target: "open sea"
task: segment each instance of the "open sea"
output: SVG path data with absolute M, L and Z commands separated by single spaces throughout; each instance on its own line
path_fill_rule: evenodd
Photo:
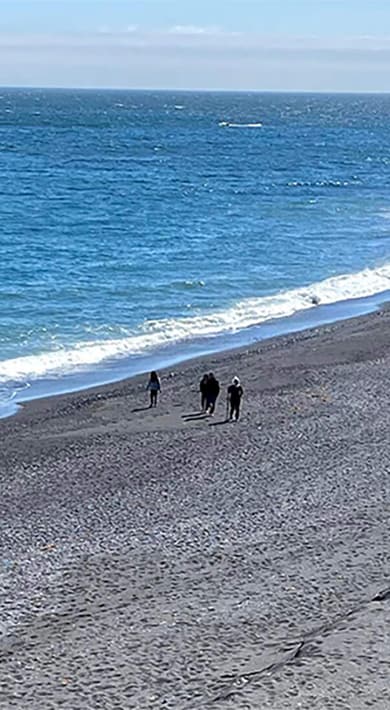
M 264 337 L 283 321 L 286 328 L 335 317 L 341 303 L 344 316 L 354 312 L 354 300 L 388 291 L 390 284 L 390 95 L 301 95 L 283 94 L 25 90 L 1 89 L 0 104 L 0 413 L 10 413 L 16 400 L 108 381 L 193 355 Z

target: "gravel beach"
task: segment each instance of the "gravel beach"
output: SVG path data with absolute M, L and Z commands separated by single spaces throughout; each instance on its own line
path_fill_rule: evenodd
M 157 409 L 148 410 L 145 376 L 79 393 L 30 402 L 16 416 L 0 421 L 0 635 L 0 707 L 5 710 L 148 710 L 154 708 L 178 710 L 260 710 L 388 709 L 390 705 L 390 566 L 389 562 L 390 444 L 390 311 L 384 307 L 381 312 L 179 365 L 161 374 L 162 396 Z M 199 377 L 213 369 L 225 390 L 233 375 L 239 375 L 246 393 L 241 421 L 226 424 L 224 394 L 213 418 L 199 416 Z

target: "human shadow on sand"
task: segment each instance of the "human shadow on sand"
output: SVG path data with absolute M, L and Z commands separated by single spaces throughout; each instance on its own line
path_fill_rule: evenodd
M 213 422 L 210 422 L 209 425 L 211 427 L 219 426 L 229 424 L 230 422 L 231 421 L 227 418 L 225 418 L 225 419 Z
M 205 413 L 201 413 L 194 416 L 195 415 L 186 415 L 188 416 L 183 415 L 183 418 L 185 422 L 198 421 L 205 420 L 203 419 L 208 419 L 210 415 L 209 415 Z
M 134 413 L 140 413 L 138 412 L 146 411 L 152 408 L 150 405 L 148 405 L 146 406 L 132 409 L 131 412 Z

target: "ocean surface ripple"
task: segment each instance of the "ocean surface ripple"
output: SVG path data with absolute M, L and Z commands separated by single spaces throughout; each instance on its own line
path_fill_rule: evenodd
M 390 160 L 389 96 L 374 96 L 26 90 L 0 90 L 0 155 L 2 160 L 0 254 L 0 402 L 39 379 L 61 376 L 121 358 L 158 352 L 162 348 L 205 338 L 217 338 L 310 308 L 316 303 L 328 304 L 389 290 L 390 268 L 390 204 L 386 185 Z

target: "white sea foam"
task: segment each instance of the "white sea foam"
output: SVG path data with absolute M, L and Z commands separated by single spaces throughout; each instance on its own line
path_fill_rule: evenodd
M 227 122 L 223 121 L 219 123 L 220 128 L 221 127 L 234 128 L 260 128 L 264 125 L 260 122 L 254 123 L 241 123 Z
M 273 295 L 242 300 L 227 309 L 192 317 L 148 321 L 137 332 L 126 334 L 123 338 L 100 341 L 83 342 L 74 347 L 23 357 L 15 358 L 0 362 L 0 384 L 28 382 L 45 377 L 55 377 L 93 367 L 105 361 L 120 357 L 144 354 L 157 351 L 162 347 L 176 343 L 237 332 L 243 329 L 263 323 L 270 320 L 290 316 L 297 312 L 312 308 L 314 304 L 329 304 L 360 297 L 366 297 L 390 289 L 390 263 L 374 269 L 367 269 L 355 274 L 336 276 L 308 286 L 277 293 Z

